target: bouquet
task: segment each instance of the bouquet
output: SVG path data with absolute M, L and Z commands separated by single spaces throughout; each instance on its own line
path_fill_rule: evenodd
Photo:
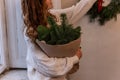
M 39 25 L 37 29 L 38 35 L 37 39 L 36 40 L 37 43 L 46 54 L 51 57 L 67 57 L 74 56 L 76 51 L 80 46 L 80 41 L 81 31 L 81 27 L 79 26 L 75 28 L 74 29 L 72 24 L 68 24 L 68 23 L 67 19 L 66 14 L 61 14 L 61 23 L 59 26 L 56 22 L 52 17 L 48 17 L 48 22 L 50 26 L 50 28 L 45 27 L 47 26 Z
M 36 42 L 46 54 L 50 57 L 71 57 L 75 55 L 77 50 L 80 46 L 81 36 L 81 27 L 79 26 L 75 28 L 74 29 L 72 24 L 68 24 L 68 23 L 67 19 L 66 14 L 61 14 L 61 23 L 59 26 L 56 22 L 52 17 L 48 17 L 48 22 L 50 26 L 50 28 L 45 27 L 47 26 L 39 25 L 37 29 L 38 35 L 37 40 L 36 38 Z M 75 72 L 79 69 L 79 63 L 78 63 L 73 66 L 73 68 L 66 74 L 71 74 Z

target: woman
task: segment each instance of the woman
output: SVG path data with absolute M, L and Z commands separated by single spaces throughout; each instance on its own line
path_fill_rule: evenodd
M 66 74 L 71 70 L 74 64 L 78 63 L 80 58 L 81 58 L 82 54 L 81 50 L 79 48 L 77 52 L 76 50 L 76 55 L 72 57 L 58 58 L 51 58 L 46 55 L 45 54 L 40 48 L 36 45 L 35 40 L 37 36 L 37 34 L 36 30 L 37 26 L 41 24 L 42 25 L 49 27 L 49 25 L 47 21 L 47 17 L 50 16 L 54 18 L 59 25 L 60 19 L 60 17 L 59 17 L 61 13 L 66 13 L 69 21 L 69 23 L 71 23 L 74 25 L 92 6 L 96 0 L 82 0 L 74 6 L 71 7 L 66 9 L 56 10 L 51 9 L 53 6 L 51 0 L 22 0 L 22 5 L 23 17 L 25 25 L 26 26 L 24 30 L 24 36 L 27 46 L 27 62 L 28 76 L 29 80 L 67 80 L 66 78 Z

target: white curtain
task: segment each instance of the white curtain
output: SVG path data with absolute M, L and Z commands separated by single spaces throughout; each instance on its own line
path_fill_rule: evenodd
M 0 69 L 0 73 L 3 71 L 6 66 L 6 59 L 7 55 L 6 57 L 7 50 L 7 46 L 6 41 L 7 43 L 6 39 L 7 35 L 6 37 L 6 31 L 5 18 L 5 13 L 4 0 L 0 0 L 0 66 L 1 64 Z M 1 69 L 1 67 L 2 67 L 2 68 Z

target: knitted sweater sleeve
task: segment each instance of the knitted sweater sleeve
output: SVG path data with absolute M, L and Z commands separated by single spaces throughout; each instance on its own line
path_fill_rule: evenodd
M 79 60 L 77 56 L 70 57 L 60 58 L 54 58 L 56 57 L 52 58 L 54 57 L 48 58 L 50 57 L 46 56 L 44 52 L 37 48 L 34 48 L 34 50 L 32 50 L 33 59 L 35 64 L 35 69 L 42 74 L 49 77 L 56 77 L 64 75 L 72 69 L 73 65 L 79 62 Z
M 62 13 L 66 13 L 69 23 L 73 24 L 74 25 L 78 20 L 79 22 L 80 18 L 84 16 L 92 6 L 97 0 L 81 0 L 75 5 L 74 5 L 71 7 L 63 9 L 51 9 L 50 12 L 56 15 L 60 15 Z

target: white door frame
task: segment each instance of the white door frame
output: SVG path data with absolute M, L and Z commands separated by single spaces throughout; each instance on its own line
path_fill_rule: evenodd
M 0 69 L 0 74 L 6 69 L 7 69 L 9 65 L 8 64 L 8 50 L 7 39 L 7 35 L 6 31 L 7 33 L 6 25 L 6 21 L 5 8 L 5 4 L 4 0 L 0 0 L 0 8 L 1 6 L 0 11 L 0 47 L 1 45 L 0 50 L 0 58 L 1 56 L 0 60 L 1 58 Z

